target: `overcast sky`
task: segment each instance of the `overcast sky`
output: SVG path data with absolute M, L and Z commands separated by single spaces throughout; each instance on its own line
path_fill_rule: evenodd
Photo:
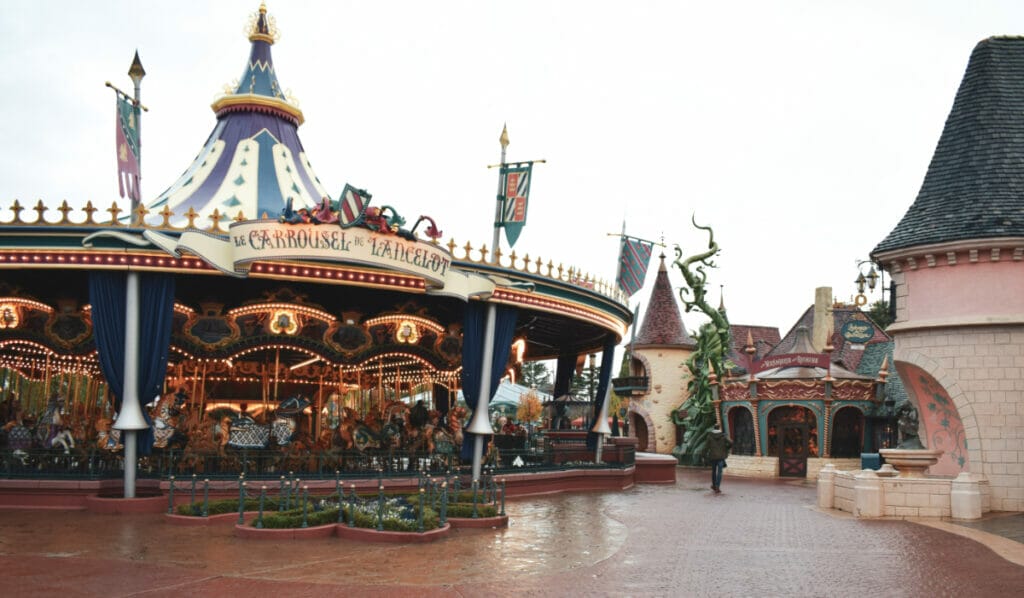
M 500 159 L 499 133 L 506 122 L 511 140 L 508 160 L 547 159 L 535 168 L 527 224 L 514 249 L 612 280 L 616 273 L 617 233 L 625 220 L 629 235 L 664 241 L 689 255 L 706 247 L 706 236 L 690 226 L 691 215 L 713 227 L 722 251 L 709 278 L 715 303 L 722 284 L 732 323 L 778 326 L 784 334 L 813 300 L 815 287 L 830 286 L 839 300 L 851 300 L 857 266 L 896 224 L 917 194 L 972 49 L 983 38 L 1022 32 L 1024 4 L 1018 1 L 814 2 L 396 1 L 270 1 L 267 5 L 282 35 L 272 51 L 280 84 L 298 99 L 307 121 L 298 131 L 315 172 L 335 198 L 346 182 L 371 191 L 375 205 L 392 204 L 412 223 L 420 213 L 434 217 L 447 240 L 490 246 L 498 172 L 486 168 Z M 142 138 L 143 196 L 148 201 L 173 183 L 198 152 L 216 122 L 209 104 L 242 74 L 250 47 L 244 29 L 259 0 L 149 2 L 5 0 L 0 16 L 0 85 L 5 113 L 0 164 L 0 221 L 9 221 L 11 201 L 108 205 L 116 196 L 113 95 L 104 82 L 132 89 L 126 73 L 136 48 L 144 65 Z M 657 267 L 655 256 L 645 289 L 631 303 L 645 302 Z M 685 323 L 693 331 L 704 318 L 687 313 Z

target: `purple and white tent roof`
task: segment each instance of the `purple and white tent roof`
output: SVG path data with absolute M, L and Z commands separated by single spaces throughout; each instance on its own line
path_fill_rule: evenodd
M 212 105 L 218 122 L 197 157 L 179 179 L 146 207 L 151 211 L 162 211 L 165 207 L 174 213 L 171 224 L 179 225 L 184 222 L 190 209 L 198 215 L 195 222 L 206 223 L 216 210 L 220 222 L 227 222 L 241 215 L 246 219 L 277 216 L 291 197 L 294 209 L 312 208 L 328 195 L 313 171 L 297 133 L 297 127 L 303 123 L 302 111 L 285 97 L 278 82 L 270 50 L 278 34 L 273 21 L 262 4 L 250 30 L 251 53 L 244 72 L 235 91 L 218 98 Z

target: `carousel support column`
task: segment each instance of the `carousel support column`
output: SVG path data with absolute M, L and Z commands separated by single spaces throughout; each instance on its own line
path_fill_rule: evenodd
M 490 303 L 487 309 L 483 350 L 483 358 L 479 394 L 471 425 L 466 429 L 474 434 L 474 441 L 472 467 L 472 480 L 476 481 L 480 478 L 483 449 L 484 435 L 493 434 L 488 413 L 489 407 L 490 382 L 494 347 L 494 338 L 496 322 L 496 304 Z
M 594 462 L 596 464 L 603 462 L 603 446 L 605 436 L 612 433 L 607 421 L 608 416 L 607 412 L 612 392 L 612 386 L 609 384 L 598 419 L 591 431 L 598 434 Z M 504 493 L 501 500 L 504 506 Z
M 148 427 L 142 414 L 138 391 L 139 322 L 140 281 L 138 272 L 129 272 L 127 276 L 126 289 L 124 376 L 121 411 L 113 428 L 123 431 L 125 435 L 123 442 L 124 450 L 124 498 L 135 498 L 137 466 L 137 447 L 136 443 L 137 431 Z

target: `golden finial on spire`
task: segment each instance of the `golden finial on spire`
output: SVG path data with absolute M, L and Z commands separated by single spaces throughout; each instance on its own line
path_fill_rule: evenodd
M 884 357 L 878 373 L 878 381 L 884 384 L 889 374 L 888 369 L 888 357 L 886 354 Z
M 508 134 L 507 129 L 507 123 L 503 124 L 503 129 L 499 140 L 502 148 L 506 148 L 510 143 Z
M 752 355 L 756 353 L 756 347 L 754 346 L 754 342 L 752 336 L 752 332 L 748 329 L 746 344 L 744 350 L 748 354 Z
M 263 41 L 273 45 L 279 38 L 279 33 L 276 26 L 276 22 L 274 18 L 267 15 L 267 9 L 265 3 L 261 2 L 258 13 L 251 15 L 247 29 L 248 39 L 251 41 Z

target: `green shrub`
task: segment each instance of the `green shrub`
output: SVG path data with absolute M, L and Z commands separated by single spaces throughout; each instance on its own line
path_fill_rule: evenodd
M 473 506 L 471 503 L 450 503 L 447 508 L 447 517 L 462 518 L 472 518 Z M 485 518 L 498 516 L 498 509 L 490 504 L 485 505 L 477 504 L 477 516 Z
M 208 501 L 208 515 L 214 515 L 238 512 L 238 499 L 220 499 Z M 178 505 L 176 510 L 178 515 L 193 516 L 202 516 L 203 503 L 198 499 L 195 503 Z M 259 496 L 256 497 L 246 497 L 244 511 L 259 511 Z M 264 502 L 264 511 L 277 511 L 279 503 L 277 499 L 267 497 Z
M 263 528 L 272 529 L 302 528 L 303 513 L 300 509 L 281 512 L 264 512 L 262 522 Z M 307 526 L 312 527 L 336 523 L 338 510 L 334 508 L 317 511 L 308 511 L 306 518 Z M 255 526 L 258 520 L 253 520 L 250 525 Z

